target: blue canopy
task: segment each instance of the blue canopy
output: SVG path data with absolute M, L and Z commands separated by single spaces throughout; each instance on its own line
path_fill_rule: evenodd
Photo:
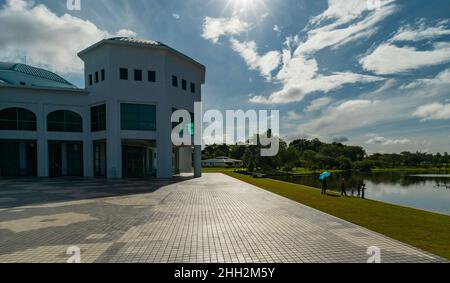
M 319 179 L 322 180 L 329 178 L 331 175 L 331 173 L 329 172 L 325 172 L 321 174 Z

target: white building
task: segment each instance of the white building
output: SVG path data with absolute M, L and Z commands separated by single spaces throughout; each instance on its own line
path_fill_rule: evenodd
M 202 161 L 202 166 L 205 167 L 242 167 L 244 166 L 244 162 L 240 160 L 233 159 L 226 157 L 217 157 L 217 158 L 205 160 Z
M 191 172 L 194 163 L 195 176 L 201 176 L 201 146 L 189 147 L 174 147 L 171 138 L 172 128 L 171 113 L 178 109 L 194 113 L 194 102 L 201 102 L 201 87 L 205 80 L 205 67 L 187 56 L 159 42 L 121 37 L 103 40 L 77 54 L 85 63 L 86 89 L 78 88 L 52 72 L 22 64 L 0 63 L 0 176 L 37 176 L 42 177 L 75 176 L 119 178 L 156 176 L 163 179 L 172 178 L 174 174 Z

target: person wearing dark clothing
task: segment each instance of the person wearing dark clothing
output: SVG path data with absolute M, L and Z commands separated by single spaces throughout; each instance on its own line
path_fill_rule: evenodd
M 365 196 L 366 184 L 363 184 L 362 187 L 362 199 L 365 199 Z
M 342 179 L 341 188 L 341 195 L 343 196 L 347 196 L 346 187 L 345 179 Z
M 359 183 L 357 187 L 357 196 L 360 197 L 361 197 L 361 195 L 362 183 Z
M 327 179 L 325 179 L 327 178 L 323 179 L 322 190 L 322 194 L 326 194 L 327 192 L 328 187 L 326 186 L 328 186 L 327 183 Z

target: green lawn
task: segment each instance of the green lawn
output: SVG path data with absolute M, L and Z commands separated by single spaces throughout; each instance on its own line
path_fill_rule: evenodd
M 271 179 L 256 179 L 249 176 L 234 173 L 233 170 L 208 169 L 204 172 L 221 172 L 235 178 L 306 205 L 377 232 L 445 258 L 450 259 L 450 216 L 443 215 L 379 202 L 370 200 L 364 200 L 357 198 L 350 198 L 335 196 L 325 196 L 317 189 L 301 185 L 279 181 Z

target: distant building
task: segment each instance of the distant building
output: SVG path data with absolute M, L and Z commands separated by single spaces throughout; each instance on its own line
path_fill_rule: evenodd
M 202 161 L 202 166 L 205 167 L 236 167 L 236 168 L 245 166 L 244 165 L 244 162 L 240 160 L 237 160 L 226 157 L 217 157 L 217 158 L 205 160 Z
M 205 67 L 187 56 L 159 42 L 124 37 L 103 40 L 77 54 L 85 62 L 85 89 L 79 89 L 58 75 L 46 70 L 18 63 L 0 63 L 0 176 L 36 176 L 43 177 L 76 176 L 119 178 L 156 176 L 160 178 L 172 178 L 174 174 L 191 172 L 194 163 L 196 177 L 201 175 L 201 146 L 174 147 L 171 138 L 172 128 L 171 116 L 174 110 L 186 110 L 194 114 L 194 103 L 202 101 L 201 88 L 205 81 Z

